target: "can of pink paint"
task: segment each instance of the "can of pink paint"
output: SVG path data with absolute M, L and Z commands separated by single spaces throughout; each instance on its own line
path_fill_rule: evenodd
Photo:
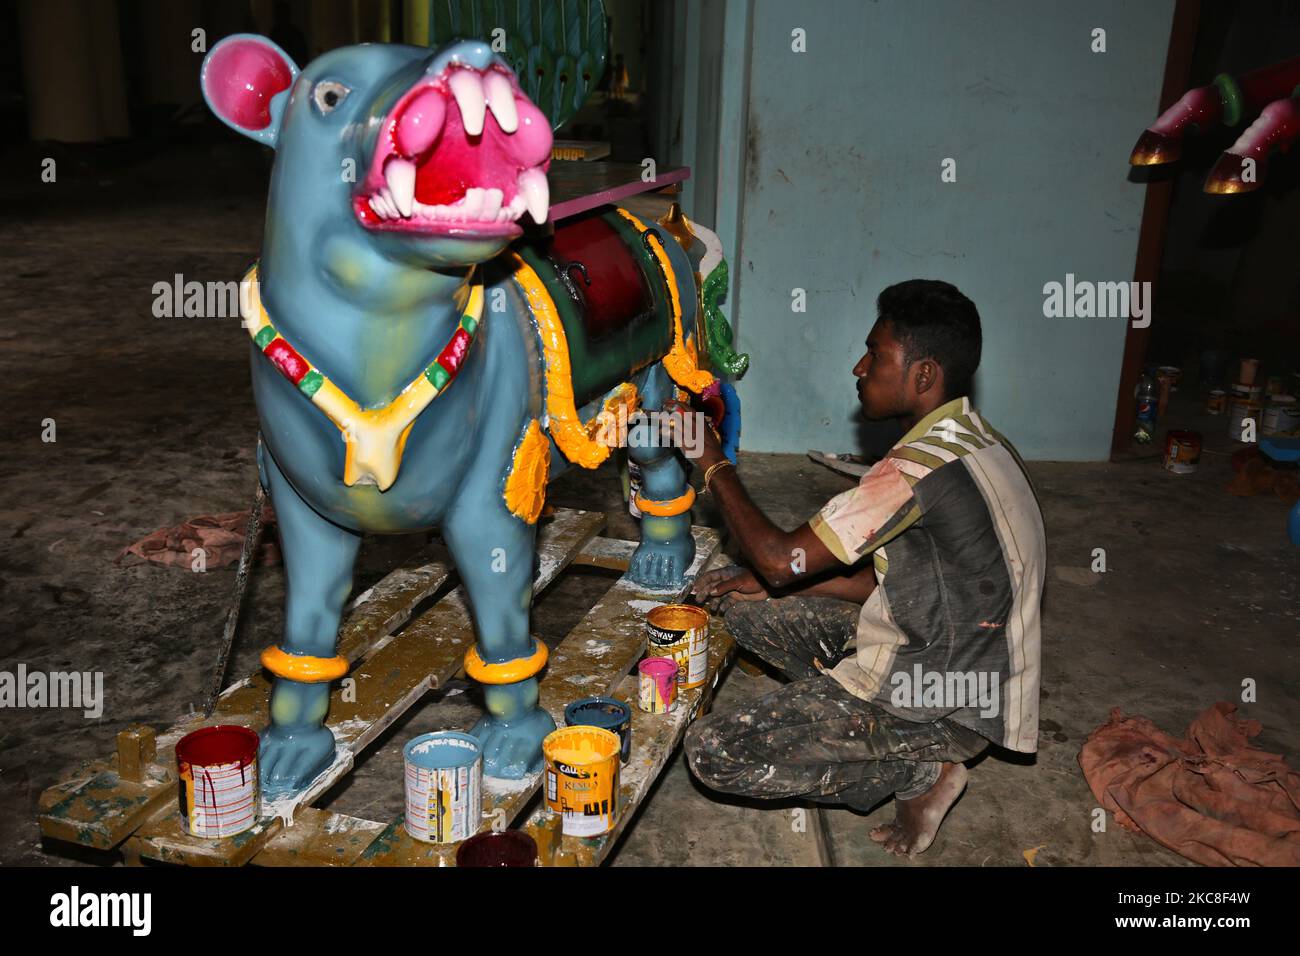
M 451 731 L 422 734 L 408 742 L 403 750 L 405 764 L 406 830 L 417 841 L 440 844 L 455 843 L 473 836 L 480 827 L 482 812 L 482 754 L 480 742 L 469 734 Z
M 183 737 L 176 745 L 181 810 L 186 832 L 200 838 L 219 839 L 235 835 L 251 828 L 258 820 L 260 809 L 257 760 L 259 739 L 256 733 L 246 727 L 222 725 L 201 728 Z
M 640 681 L 638 705 L 645 712 L 655 714 L 668 712 L 672 708 L 675 698 L 676 688 L 677 662 L 671 657 L 651 657 L 640 662 L 638 669 Z

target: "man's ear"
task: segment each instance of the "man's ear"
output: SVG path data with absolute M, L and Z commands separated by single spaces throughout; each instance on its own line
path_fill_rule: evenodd
M 206 56 L 201 67 L 201 86 L 204 97 L 212 111 L 231 128 L 261 143 L 274 147 L 278 137 L 287 95 L 299 73 L 298 67 L 280 47 L 265 37 L 249 34 L 234 34 L 219 41 Z
M 943 383 L 943 377 L 942 368 L 932 359 L 926 359 L 918 360 L 911 369 L 914 391 L 919 395 L 925 394 L 936 387 L 942 389 Z

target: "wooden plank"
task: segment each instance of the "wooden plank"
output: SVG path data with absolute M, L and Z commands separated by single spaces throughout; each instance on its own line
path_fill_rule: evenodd
M 146 825 L 132 838 L 133 848 L 147 858 L 198 865 L 244 865 L 286 829 L 282 820 L 296 818 L 296 813 L 312 804 L 352 769 L 357 755 L 430 690 L 456 673 L 473 639 L 473 627 L 462 587 L 457 587 L 353 668 L 349 676 L 354 680 L 346 695 L 341 685 L 333 687 L 327 724 L 336 739 L 336 760 L 303 791 L 284 800 L 263 804 L 263 818 L 253 828 L 228 840 L 210 841 L 186 833 L 179 813 Z M 605 523 L 604 513 L 563 510 L 539 531 L 534 594 L 542 592 Z M 263 723 L 268 701 L 247 699 L 252 689 L 247 687 L 230 696 L 247 707 L 243 713 L 233 712 L 228 717 L 242 721 L 256 715 L 251 725 Z
M 645 650 L 644 615 L 654 605 L 679 600 L 693 579 L 714 557 L 721 543 L 717 530 L 693 527 L 697 554 L 681 589 L 667 592 L 650 590 L 621 577 L 554 650 L 540 686 L 540 703 L 562 727 L 564 705 L 581 697 L 608 693 L 617 686 Z M 455 845 L 433 845 L 412 839 L 406 832 L 401 816 L 393 820 L 361 857 L 358 866 L 454 866 Z M 510 824 L 534 796 L 541 781 L 541 773 L 520 781 L 484 780 L 482 829 Z
M 638 542 L 598 537 L 592 540 L 573 560 L 573 564 L 626 572 L 630 564 L 631 558 Z
M 383 823 L 331 812 L 311 807 L 301 807 L 295 815 L 293 825 L 286 828 L 261 851 L 252 858 L 251 864 L 261 866 L 351 866 L 384 827 Z
M 164 804 L 176 799 L 176 775 L 168 769 L 152 764 L 145 766 L 140 781 L 127 780 L 118 775 L 115 758 L 111 760 L 95 760 L 82 765 L 77 775 L 46 790 L 38 801 L 38 823 L 43 836 L 105 850 L 114 848 Z
M 668 714 L 650 714 L 642 711 L 634 704 L 639 688 L 638 678 L 626 677 L 613 695 L 632 705 L 632 747 L 628 763 L 621 768 L 617 819 L 611 832 L 593 839 L 558 835 L 558 819 L 543 803 L 529 817 L 523 828 L 541 845 L 548 843 L 552 853 L 562 858 L 541 859 L 542 865 L 599 866 L 613 848 L 638 808 L 680 743 L 687 727 L 701 713 L 735 652 L 735 642 L 718 617 L 712 617 L 710 627 L 709 678 L 701 687 L 681 692 L 679 701 Z
M 72 779 L 49 788 L 39 802 L 38 825 L 45 836 L 107 850 L 120 844 L 160 807 L 175 799 L 174 746 L 181 737 L 204 724 L 234 723 L 246 726 L 265 725 L 270 684 L 261 671 L 225 689 L 212 719 L 205 722 L 196 715 L 182 719 L 158 737 L 151 754 L 146 743 L 127 746 L 128 765 L 121 776 L 118 772 L 123 743 L 119 741 L 119 754 L 112 759 L 96 761 L 82 769 Z M 374 586 L 340 630 L 340 649 L 353 662 L 402 625 L 417 603 L 435 592 L 449 577 L 449 563 L 435 560 L 413 569 L 397 569 Z M 142 759 L 131 762 L 136 749 Z

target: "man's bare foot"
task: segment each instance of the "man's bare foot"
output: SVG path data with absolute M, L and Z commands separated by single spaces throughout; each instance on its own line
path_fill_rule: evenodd
M 931 845 L 945 816 L 965 788 L 969 774 L 961 763 L 943 763 L 938 781 L 926 793 L 909 800 L 896 800 L 896 818 L 894 822 L 871 829 L 870 836 L 873 841 L 882 845 L 885 850 L 896 855 L 911 857 L 923 852 Z

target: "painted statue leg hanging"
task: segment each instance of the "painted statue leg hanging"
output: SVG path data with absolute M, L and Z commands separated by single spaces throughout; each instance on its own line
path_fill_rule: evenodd
M 663 445 L 660 431 L 648 416 L 629 427 L 628 455 L 641 468 L 641 485 L 637 503 L 641 514 L 641 541 L 631 560 L 628 575 L 634 582 L 656 589 L 680 588 L 695 553 L 690 511 L 695 494 L 687 481 L 685 469 L 678 450 Z M 657 411 L 674 393 L 672 382 L 660 364 L 649 370 L 640 389 L 643 409 Z

